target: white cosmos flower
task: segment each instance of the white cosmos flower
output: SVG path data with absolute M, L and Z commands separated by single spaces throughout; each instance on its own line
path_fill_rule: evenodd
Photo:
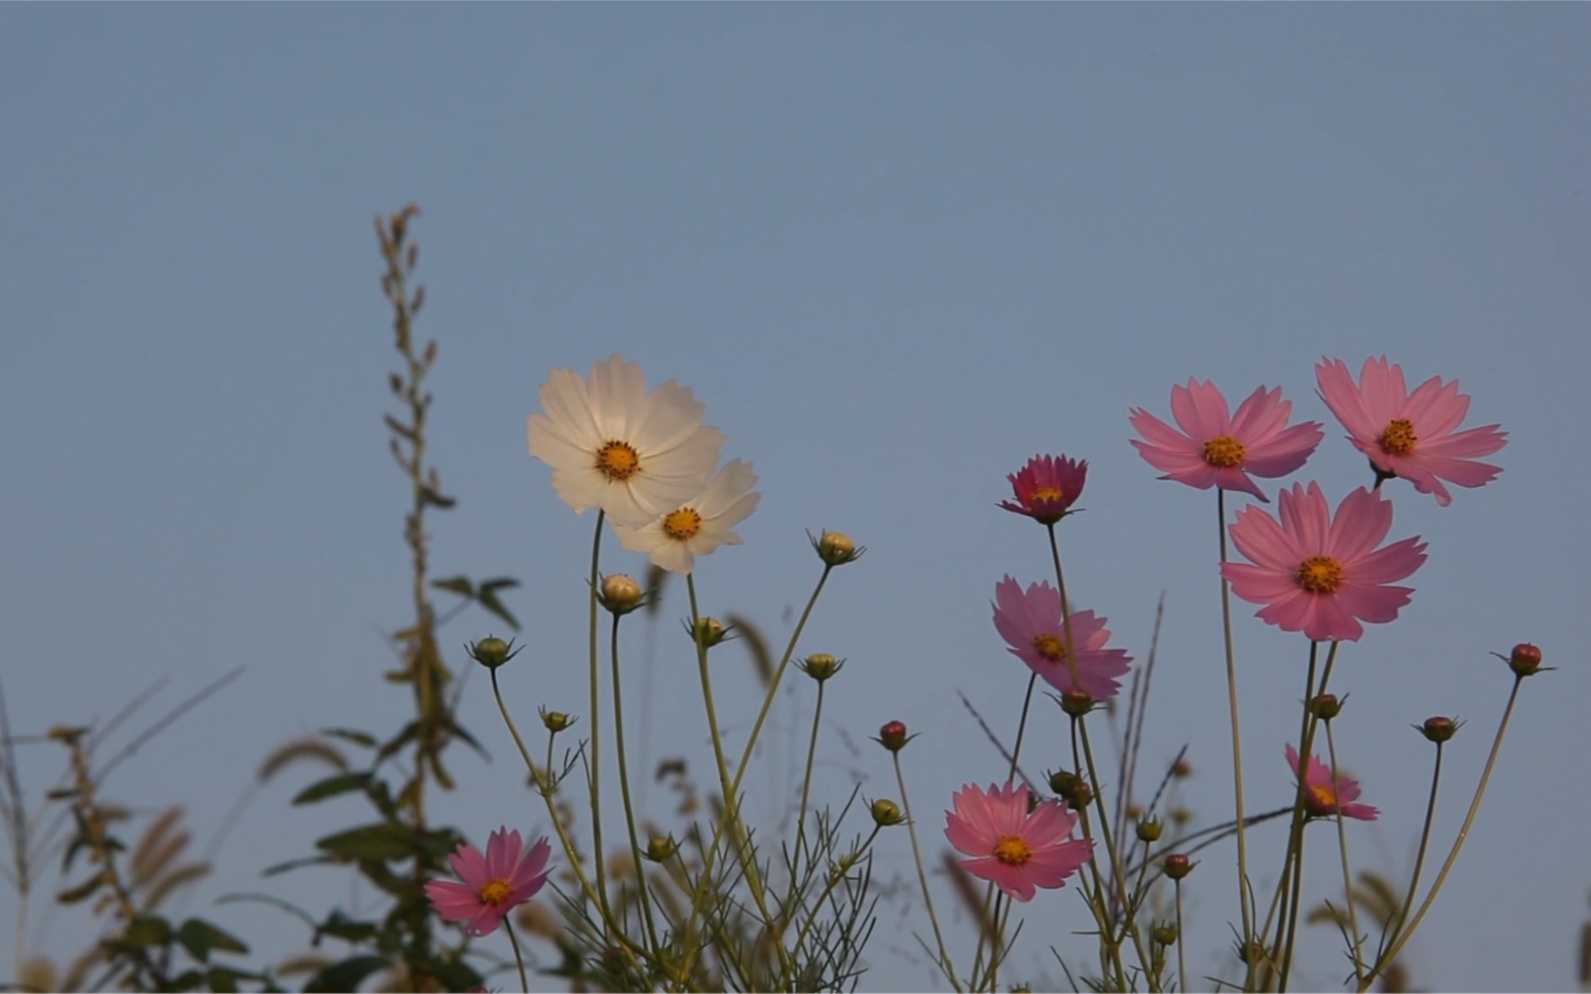
M 711 553 L 721 545 L 741 543 L 741 538 L 731 529 L 752 513 L 760 499 L 760 493 L 748 492 L 758 479 L 750 463 L 733 459 L 721 469 L 703 491 L 690 500 L 640 526 L 615 524 L 615 531 L 622 545 L 632 551 L 648 553 L 653 565 L 681 574 L 692 573 L 695 556 Z
M 648 393 L 641 367 L 616 355 L 593 364 L 589 382 L 570 369 L 554 369 L 539 392 L 544 414 L 530 414 L 528 428 L 530 454 L 552 466 L 552 483 L 560 498 L 577 513 L 596 506 L 615 522 L 640 525 L 704 491 L 716 467 L 724 436 L 717 428 L 702 425 L 704 406 L 689 389 L 670 380 Z

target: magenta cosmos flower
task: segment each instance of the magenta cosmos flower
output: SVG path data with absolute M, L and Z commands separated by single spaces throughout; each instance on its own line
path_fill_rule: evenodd
M 1467 413 L 1471 397 L 1459 393 L 1457 380 L 1446 383 L 1434 375 L 1408 394 L 1402 369 L 1381 356 L 1365 360 L 1357 387 L 1342 360 L 1323 360 L 1315 366 L 1320 397 L 1349 432 L 1350 442 L 1368 457 L 1379 475 L 1408 479 L 1419 493 L 1434 494 L 1439 505 L 1447 506 L 1452 499 L 1443 481 L 1467 488 L 1479 487 L 1494 479 L 1502 470 L 1497 466 L 1476 461 L 1474 457 L 1494 454 L 1506 444 L 1506 434 L 1495 424 L 1454 432 Z
M 1362 794 L 1357 781 L 1338 775 L 1334 778 L 1331 769 L 1311 755 L 1304 778 L 1306 814 L 1313 817 L 1325 817 L 1336 815 L 1363 820 L 1375 820 L 1379 814 L 1378 808 L 1366 804 L 1352 803 Z M 1288 743 L 1284 751 L 1296 778 L 1299 774 L 1299 754 L 1295 747 Z
M 1024 593 L 1018 581 L 1008 575 L 997 586 L 994 607 L 994 624 L 1015 655 L 1056 690 L 1063 692 L 1074 686 L 1071 664 L 1067 656 L 1067 631 L 1062 622 L 1060 593 L 1045 581 L 1030 585 Z M 1090 610 L 1070 614 L 1070 640 L 1076 656 L 1076 684 L 1096 701 L 1108 699 L 1119 690 L 1118 678 L 1127 672 L 1131 659 L 1124 650 L 1104 648 L 1111 634 L 1105 627 L 1107 618 L 1097 616 Z
M 1038 888 L 1053 889 L 1063 887 L 1066 878 L 1089 860 L 1094 843 L 1087 839 L 1068 840 L 1078 818 L 1058 799 L 1047 799 L 1029 811 L 1029 793 L 1026 785 L 1008 783 L 1002 786 L 991 784 L 988 791 L 969 783 L 953 795 L 953 810 L 946 812 L 946 835 L 952 846 L 970 858 L 959 861 L 973 875 L 992 882 L 1015 901 L 1030 901 Z
M 1363 633 L 1362 621 L 1381 623 L 1392 621 L 1410 598 L 1413 588 L 1387 585 L 1411 575 L 1426 559 L 1425 546 L 1417 536 L 1377 549 L 1391 528 L 1392 503 L 1361 487 L 1344 498 L 1334 518 L 1317 483 L 1311 482 L 1306 489 L 1298 483 L 1280 493 L 1280 521 L 1254 505 L 1241 509 L 1229 531 L 1235 547 L 1254 564 L 1224 563 L 1222 572 L 1239 598 L 1265 605 L 1256 616 L 1287 631 L 1301 631 L 1311 639 L 1356 641 Z
M 1322 425 L 1313 421 L 1287 426 L 1292 402 L 1282 400 L 1280 387 L 1269 391 L 1262 385 L 1241 403 L 1235 415 L 1230 415 L 1226 399 L 1216 386 L 1190 378 L 1186 386 L 1172 386 L 1171 408 L 1181 432 L 1139 407 L 1130 411 L 1131 424 L 1147 441 L 1131 441 L 1146 461 L 1166 474 L 1162 477 L 1201 489 L 1216 488 L 1248 492 L 1263 502 L 1268 499 L 1248 474 L 1269 478 L 1282 477 L 1300 468 L 1323 438 Z
M 543 887 L 549 875 L 550 844 L 544 837 L 523 854 L 520 832 L 503 829 L 491 833 L 485 855 L 469 844 L 461 844 L 449 858 L 450 865 L 463 883 L 441 880 L 428 881 L 424 886 L 428 897 L 440 916 L 445 919 L 465 922 L 465 930 L 469 935 L 482 936 L 493 933 L 510 910 L 527 901 Z
M 1002 501 L 999 506 L 1009 511 L 1025 515 L 1047 525 L 1056 523 L 1069 512 L 1070 507 L 1078 499 L 1086 481 L 1088 463 L 1063 456 L 1034 455 L 1021 470 L 1007 477 L 1013 489 L 1015 501 Z

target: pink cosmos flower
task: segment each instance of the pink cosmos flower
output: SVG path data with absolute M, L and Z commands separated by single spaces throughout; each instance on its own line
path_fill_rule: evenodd
M 1007 783 L 1003 786 L 992 784 L 987 792 L 975 784 L 968 784 L 953 795 L 953 810 L 946 812 L 946 837 L 955 848 L 970 858 L 959 861 L 973 875 L 992 882 L 1015 901 L 1031 901 L 1038 887 L 1053 889 L 1063 887 L 1065 879 L 1087 862 L 1093 851 L 1092 839 L 1068 840 L 1078 818 L 1060 799 L 1047 799 L 1029 811 L 1029 793 L 1026 785 Z
M 449 858 L 450 865 L 464 883 L 441 880 L 428 881 L 425 885 L 427 895 L 440 916 L 445 919 L 465 922 L 465 930 L 469 935 L 484 936 L 494 932 L 508 912 L 527 901 L 543 887 L 550 873 L 547 867 L 551 850 L 549 841 L 543 837 L 521 857 L 522 843 L 520 833 L 503 828 L 491 834 L 485 855 L 469 844 L 461 844 Z
M 999 506 L 1009 511 L 1025 515 L 1047 525 L 1056 523 L 1069 512 L 1070 507 L 1078 499 L 1086 481 L 1087 463 L 1063 456 L 1035 455 L 1020 471 L 1007 476 L 1017 501 L 1002 501 Z
M 1439 505 L 1447 506 L 1452 499 L 1443 481 L 1467 488 L 1479 487 L 1494 479 L 1502 469 L 1473 459 L 1499 451 L 1506 443 L 1506 434 L 1495 424 L 1454 432 L 1468 411 L 1470 396 L 1459 393 L 1457 380 L 1446 383 L 1434 375 L 1408 394 L 1401 365 L 1389 365 L 1385 356 L 1368 358 L 1363 365 L 1357 387 L 1342 360 L 1323 360 L 1315 366 L 1319 395 L 1350 434 L 1350 442 L 1368 457 L 1381 476 L 1407 478 L 1419 493 L 1434 494 Z
M 1166 474 L 1160 478 L 1175 480 L 1200 489 L 1242 490 L 1263 501 L 1269 500 L 1248 474 L 1269 478 L 1282 477 L 1300 468 L 1323 438 L 1322 425 L 1312 421 L 1286 426 L 1292 402 L 1281 400 L 1281 389 L 1258 388 L 1242 402 L 1235 415 L 1229 415 L 1227 400 L 1214 384 L 1190 378 L 1186 386 L 1172 386 L 1172 411 L 1181 432 L 1139 407 L 1131 410 L 1131 424 L 1147 441 L 1131 441 L 1146 461 Z
M 1379 814 L 1378 808 L 1367 804 L 1351 803 L 1361 796 L 1361 790 L 1356 780 L 1337 775 L 1333 785 L 1333 772 L 1323 763 L 1311 755 L 1305 775 L 1305 812 L 1312 817 L 1325 817 L 1336 815 L 1363 820 L 1375 820 Z M 1285 749 L 1287 758 L 1296 778 L 1299 774 L 1299 754 L 1295 747 L 1288 743 Z
M 1067 631 L 1062 622 L 1060 593 L 1045 581 L 1030 585 L 1024 593 L 1018 581 L 1008 575 L 997 585 L 993 622 L 1013 653 L 1056 690 L 1063 692 L 1074 686 L 1071 664 L 1067 657 Z M 1131 659 L 1124 650 L 1104 648 L 1111 634 L 1105 627 L 1107 619 L 1087 610 L 1070 614 L 1070 640 L 1076 656 L 1076 685 L 1098 702 L 1109 698 L 1119 690 L 1118 678 L 1128 670 Z
M 1425 547 L 1417 536 L 1377 549 L 1391 528 L 1392 505 L 1378 494 L 1361 487 L 1345 497 L 1333 517 L 1317 483 L 1311 482 L 1306 489 L 1298 483 L 1280 493 L 1280 522 L 1255 505 L 1240 510 L 1229 532 L 1235 547 L 1254 564 L 1224 563 L 1221 571 L 1238 597 L 1265 605 L 1256 616 L 1287 631 L 1302 631 L 1311 639 L 1357 641 L 1363 633 L 1361 622 L 1389 623 L 1409 601 L 1413 588 L 1387 585 L 1411 575 L 1426 559 Z

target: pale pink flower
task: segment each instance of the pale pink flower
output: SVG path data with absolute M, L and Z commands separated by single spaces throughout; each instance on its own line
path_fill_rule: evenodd
M 1333 517 L 1318 484 L 1311 482 L 1306 490 L 1300 483 L 1280 492 L 1280 521 L 1253 504 L 1239 511 L 1230 531 L 1234 546 L 1254 564 L 1225 563 L 1221 573 L 1232 585 L 1232 592 L 1245 600 L 1265 605 L 1256 616 L 1287 631 L 1302 631 L 1309 639 L 1357 641 L 1363 633 L 1361 622 L 1384 623 L 1395 619 L 1400 608 L 1409 602 L 1413 588 L 1387 585 L 1411 575 L 1426 559 L 1425 546 L 1417 536 L 1377 549 L 1391 528 L 1392 503 L 1361 487 L 1344 498 Z
M 946 835 L 952 846 L 970 858 L 958 862 L 973 875 L 991 882 L 1017 902 L 1032 900 L 1037 888 L 1056 889 L 1064 886 L 1065 879 L 1089 860 L 1094 845 L 1090 839 L 1068 840 L 1078 818 L 1060 799 L 1047 799 L 1029 811 L 1029 793 L 1026 785 L 1007 783 L 1003 786 L 991 784 L 988 791 L 969 783 L 953 795 L 953 810 L 946 811 Z
M 522 841 L 519 832 L 503 829 L 491 833 L 485 855 L 469 844 L 461 844 L 449 858 L 450 865 L 464 883 L 433 879 L 425 884 L 426 893 L 437 913 L 446 920 L 464 921 L 466 933 L 480 937 L 492 933 L 513 908 L 527 901 L 543 887 L 549 875 L 550 842 L 544 837 L 522 855 Z
M 1120 689 L 1117 679 L 1128 671 L 1131 659 L 1124 650 L 1104 648 L 1111 634 L 1105 627 L 1107 618 L 1096 616 L 1093 611 L 1074 611 L 1070 616 L 1071 645 L 1075 655 L 1076 683 L 1067 653 L 1067 626 L 1062 623 L 1060 592 L 1045 581 L 1030 585 L 1024 593 L 1018 581 L 1008 575 L 997 586 L 994 607 L 994 624 L 1015 655 L 1056 690 L 1063 692 L 1076 685 L 1098 702 L 1110 698 Z
M 1380 475 L 1408 479 L 1419 493 L 1433 494 L 1441 507 L 1450 504 L 1451 496 L 1443 480 L 1469 489 L 1492 481 L 1502 469 L 1473 459 L 1499 451 L 1506 443 L 1506 434 L 1495 424 L 1455 432 L 1467 413 L 1471 397 L 1459 393 L 1457 380 L 1445 383 L 1434 375 L 1408 393 L 1402 368 L 1382 357 L 1367 358 L 1356 386 L 1344 361 L 1324 359 L 1315 366 L 1319 395 L 1350 434 L 1350 442 L 1367 456 Z
M 1334 788 L 1332 771 L 1323 763 L 1311 755 L 1304 778 L 1306 814 L 1313 817 L 1328 817 L 1334 815 L 1363 820 L 1375 820 L 1379 814 L 1377 807 L 1353 802 L 1362 795 L 1358 781 L 1336 774 Z M 1296 778 L 1299 774 L 1299 752 L 1289 743 L 1285 748 L 1286 756 Z
M 1171 408 L 1181 432 L 1139 407 L 1131 410 L 1130 422 L 1146 441 L 1131 441 L 1146 461 L 1166 474 L 1160 478 L 1178 481 L 1200 489 L 1216 488 L 1246 492 L 1265 502 L 1267 497 L 1248 474 L 1268 478 L 1282 477 L 1301 467 L 1323 437 L 1321 424 L 1311 421 L 1287 426 L 1292 402 L 1281 400 L 1281 389 L 1258 388 L 1242 402 L 1235 415 L 1229 415 L 1228 403 L 1215 384 L 1190 378 L 1186 386 L 1172 386 Z
M 1063 456 L 1034 455 L 1018 473 L 1007 475 L 1017 502 L 1002 501 L 999 506 L 1010 511 L 1028 516 L 1046 525 L 1056 523 L 1069 512 L 1085 485 L 1088 463 Z

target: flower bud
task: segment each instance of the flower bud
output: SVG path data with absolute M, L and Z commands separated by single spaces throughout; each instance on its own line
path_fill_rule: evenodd
M 1172 823 L 1180 828 L 1188 823 L 1192 818 L 1192 813 L 1188 808 L 1179 806 L 1171 809 L 1169 815 Z
M 603 606 L 616 616 L 621 616 L 642 607 L 645 601 L 645 593 L 638 582 L 626 574 L 610 574 L 602 580 L 598 599 Z
M 1060 770 L 1050 775 L 1049 782 L 1052 790 L 1065 801 L 1070 809 L 1079 810 L 1087 807 L 1093 799 L 1092 790 L 1079 774 L 1070 771 Z
M 1513 647 L 1508 659 L 1508 663 L 1513 672 L 1520 676 L 1532 675 L 1539 670 L 1543 657 L 1541 650 L 1535 645 L 1528 643 L 1520 643 Z
M 903 820 L 903 815 L 900 808 L 895 802 L 885 799 L 874 800 L 871 806 L 871 814 L 876 824 L 886 827 L 900 824 Z
M 1141 819 L 1136 823 L 1136 831 L 1138 839 L 1143 842 L 1151 843 L 1159 840 L 1163 832 L 1163 823 L 1158 819 L 1150 817 Z
M 1416 726 L 1421 733 L 1430 741 L 1434 743 L 1442 743 L 1451 739 L 1460 725 L 1453 718 L 1442 716 L 1434 716 L 1429 718 L 1420 726 Z
M 1074 718 L 1080 718 L 1091 710 L 1094 704 L 1093 698 L 1085 691 L 1078 687 L 1069 687 L 1061 696 L 1061 708 L 1068 715 Z
M 797 666 L 810 677 L 820 683 L 824 682 L 837 673 L 844 665 L 844 659 L 838 660 L 831 655 L 824 653 L 817 653 L 797 662 Z
M 512 640 L 506 642 L 498 638 L 490 636 L 473 644 L 466 644 L 466 652 L 473 659 L 489 669 L 494 670 L 512 659 L 521 650 L 512 648 Z
M 699 619 L 694 627 L 686 621 L 686 629 L 694 642 L 699 641 L 705 648 L 711 648 L 718 645 L 731 637 L 732 627 L 727 627 L 717 619 L 712 617 L 704 617 Z
M 577 719 L 559 711 L 549 711 L 544 707 L 538 710 L 544 726 L 549 732 L 556 734 L 570 727 Z
M 854 561 L 865 552 L 865 547 L 858 547 L 848 535 L 838 532 L 824 531 L 814 539 L 809 532 L 809 539 L 820 558 L 828 567 L 837 567 Z
M 1187 760 L 1183 759 L 1175 762 L 1171 770 L 1172 777 L 1176 779 L 1185 779 L 1191 776 L 1193 771 L 1191 765 Z
M 1174 853 L 1165 858 L 1162 865 L 1166 876 L 1175 881 L 1179 881 L 1187 876 L 1195 864 L 1192 863 L 1187 855 L 1180 853 Z
M 1309 706 L 1310 713 L 1322 721 L 1329 721 L 1334 718 L 1341 712 L 1342 702 L 1336 695 L 1327 693 L 1318 695 L 1310 701 Z
M 892 753 L 900 751 L 909 741 L 907 726 L 901 721 L 896 720 L 888 722 L 881 727 L 877 741 Z
M 1171 923 L 1158 923 L 1153 926 L 1151 934 L 1154 942 L 1162 946 L 1170 946 L 1175 944 L 1179 937 L 1179 931 L 1176 925 Z
M 671 838 L 659 836 L 651 838 L 645 852 L 645 858 L 655 863 L 665 863 L 677 853 L 678 845 Z

